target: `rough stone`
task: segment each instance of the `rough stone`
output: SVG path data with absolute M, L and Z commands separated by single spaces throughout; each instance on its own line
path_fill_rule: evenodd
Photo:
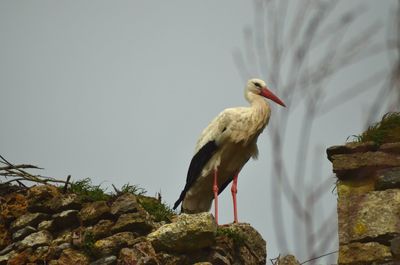
M 38 225 L 38 230 L 42 230 L 53 231 L 57 228 L 56 227 L 54 220 L 45 220 L 41 222 Z
M 241 245 L 239 241 L 238 243 L 240 248 L 240 258 L 244 264 L 265 264 L 267 255 L 266 250 L 266 242 L 258 232 L 258 231 L 253 228 L 250 224 L 244 223 L 240 223 L 238 224 L 231 224 L 225 227 L 231 230 L 242 235 L 245 243 Z
M 286 255 L 282 257 L 279 257 L 278 262 L 277 260 L 277 265 L 300 265 L 300 263 L 296 258 L 295 256 L 291 255 Z
M 373 177 L 365 177 L 367 178 L 360 179 L 356 179 L 338 180 L 336 185 L 337 187 L 338 194 L 340 198 L 347 196 L 361 195 L 374 190 L 375 189 L 375 185 L 376 179 Z
M 59 257 L 64 250 L 67 249 L 71 248 L 71 244 L 69 243 L 62 243 L 62 244 L 54 246 L 53 249 L 54 247 L 54 256 Z
M 58 214 L 56 214 L 52 216 L 55 224 L 57 228 L 61 229 L 70 228 L 74 228 L 78 227 L 80 223 L 79 216 L 79 211 L 75 210 L 66 210 Z
M 149 242 L 141 242 L 137 244 L 136 244 L 131 248 L 125 248 L 121 249 L 119 256 L 119 258 L 122 262 L 124 264 L 141 264 L 158 265 L 160 264 L 156 256 L 156 254 L 153 248 Z
M 37 224 L 42 221 L 46 219 L 48 219 L 48 215 L 43 213 L 27 213 L 19 217 L 12 223 L 10 227 L 11 231 L 16 231 L 24 227 L 29 226 L 36 227 Z
M 327 150 L 327 156 L 330 161 L 332 161 L 332 156 L 340 154 L 348 154 L 364 152 L 371 151 L 376 151 L 379 147 L 373 142 L 360 143 L 356 142 L 351 142 L 344 145 L 340 145 L 329 147 Z
M 363 240 L 375 241 L 370 239 L 378 238 L 379 241 L 388 240 L 395 234 L 399 234 L 400 232 L 399 220 L 400 212 L 400 190 L 389 189 L 389 190 L 369 192 L 365 194 L 341 197 L 339 195 L 338 205 L 339 241 L 341 245 L 356 240 L 358 241 Z
M 107 256 L 109 257 L 105 257 L 97 260 L 89 264 L 92 265 L 113 265 L 117 263 L 117 257 L 115 256 Z
M 72 232 L 67 230 L 58 235 L 53 241 L 53 245 L 60 245 L 64 243 L 71 243 L 72 241 Z
M 80 210 L 82 206 L 82 205 L 79 198 L 76 194 L 67 194 L 65 195 L 61 195 L 61 197 L 57 197 L 50 200 L 46 203 L 50 208 L 52 211 L 56 212 L 68 210 Z
M 4 225 L 0 224 L 0 250 L 2 249 L 11 243 L 11 236 L 9 230 Z
M 169 250 L 177 252 L 191 251 L 210 246 L 214 243 L 216 234 L 217 226 L 213 217 L 210 213 L 200 213 L 198 214 L 181 214 L 174 223 L 164 225 L 147 236 L 148 239 L 153 245 L 156 250 Z
M 85 265 L 89 264 L 89 258 L 83 253 L 79 251 L 72 249 L 64 249 L 59 259 L 57 260 L 57 264 L 60 265 L 69 265 L 73 264 L 80 265 Z
M 116 255 L 118 251 L 122 248 L 130 246 L 133 246 L 138 241 L 134 234 L 131 232 L 121 232 L 106 238 L 99 240 L 94 243 L 94 251 L 100 256 L 105 256 Z
M 52 240 L 52 235 L 47 231 L 43 230 L 29 235 L 22 240 L 20 246 L 22 248 L 36 247 L 46 245 L 50 245 Z
M 110 220 L 100 220 L 97 224 L 93 226 L 92 231 L 93 235 L 96 240 L 99 239 L 106 237 L 111 236 L 111 229 L 115 223 Z
M 376 182 L 375 188 L 378 190 L 393 189 L 400 189 L 400 167 L 395 167 L 397 168 L 392 168 L 381 170 L 377 172 L 378 178 Z
M 23 195 L 18 193 L 12 193 L 0 198 L 1 208 L 0 219 L 3 218 L 5 223 L 9 223 L 27 212 L 27 207 L 28 203 L 26 198 L 27 197 Z
M 0 265 L 6 265 L 8 260 L 17 253 L 15 251 L 11 251 L 11 252 L 6 253 L 8 254 L 0 255 Z
M 399 236 L 395 238 L 390 241 L 390 248 L 393 255 L 396 259 L 400 259 L 400 236 Z
M 231 262 L 229 258 L 217 252 L 214 252 L 211 257 L 212 263 L 208 262 L 201 262 L 195 264 L 204 264 L 221 265 L 231 265 Z
M 16 247 L 16 243 L 12 243 L 10 244 L 0 251 L 0 256 L 4 255 L 10 252 Z
M 137 212 L 139 208 L 138 202 L 136 196 L 130 193 L 124 193 L 115 200 L 111 206 L 111 213 L 115 215 L 121 215 L 121 214 Z
M 28 202 L 28 209 L 33 212 L 37 212 L 36 211 L 40 212 L 51 213 L 51 209 L 46 204 L 46 202 L 61 195 L 60 192 L 57 187 L 50 185 L 37 185 L 39 186 L 34 186 L 29 189 L 28 192 L 27 196 Z
M 158 265 L 160 264 L 156 256 L 156 253 L 150 242 L 146 241 L 143 241 L 136 244 L 130 248 L 125 248 L 121 249 L 120 254 L 120 259 L 128 264 L 132 263 L 135 264 L 141 264 Z
M 396 153 L 400 153 L 400 142 L 395 142 L 393 143 L 387 143 L 383 144 L 380 146 L 380 150 L 384 152 Z
M 97 223 L 100 219 L 107 219 L 109 218 L 111 214 L 110 212 L 110 208 L 105 201 L 95 201 L 97 202 L 88 203 L 84 204 L 82 210 L 81 208 L 80 215 L 81 219 L 84 224 L 93 224 Z
M 14 233 L 13 233 L 12 237 L 14 241 L 19 240 L 37 231 L 34 227 L 28 226 L 25 227 L 19 230 Z
M 178 256 L 162 252 L 158 252 L 156 256 L 159 261 L 160 264 L 163 265 L 185 265 L 185 258 L 182 256 Z
M 336 174 L 338 178 L 348 178 L 349 176 L 370 174 L 375 170 L 385 168 L 396 167 L 400 167 L 400 154 L 398 155 L 390 154 L 378 151 L 376 152 L 371 152 L 348 154 L 341 154 L 332 156 L 333 170 Z
M 390 248 L 384 245 L 380 244 L 376 242 L 360 243 L 356 243 L 352 243 L 347 245 L 341 245 L 339 252 L 339 256 L 338 263 L 341 265 L 356 265 L 373 264 L 371 263 L 380 264 L 392 260 L 392 254 L 391 256 Z
M 138 212 L 136 213 L 132 213 L 122 214 L 118 219 L 114 226 L 112 227 L 112 231 L 113 233 L 118 232 L 128 231 L 135 232 L 139 234 L 144 235 L 148 233 L 152 230 L 153 226 L 150 217 L 147 213 L 148 212 L 144 212 L 142 213 Z

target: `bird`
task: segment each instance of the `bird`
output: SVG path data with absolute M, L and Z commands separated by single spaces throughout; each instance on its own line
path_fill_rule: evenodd
M 203 130 L 196 144 L 194 155 L 192 158 L 188 169 L 185 186 L 173 208 L 175 210 L 182 202 L 181 212 L 190 214 L 194 213 L 207 212 L 211 209 L 213 199 L 215 211 L 214 215 L 216 223 L 218 224 L 218 195 L 232 182 L 231 190 L 233 203 L 234 217 L 234 223 L 238 223 L 237 204 L 236 199 L 238 175 L 242 168 L 252 156 L 256 160 L 258 156 L 257 139 L 269 122 L 271 111 L 270 105 L 265 99 L 269 99 L 282 106 L 286 107 L 283 101 L 271 92 L 264 81 L 257 78 L 253 78 L 248 81 L 245 87 L 244 94 L 245 98 L 251 105 L 247 107 L 242 107 L 228 108 L 224 110 L 212 120 L 210 124 Z

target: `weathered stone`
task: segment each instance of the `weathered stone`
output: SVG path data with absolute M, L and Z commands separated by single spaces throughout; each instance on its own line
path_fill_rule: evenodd
M 5 223 L 9 223 L 19 217 L 23 215 L 27 212 L 27 207 L 28 203 L 26 198 L 27 197 L 19 193 L 11 193 L 13 194 L 8 194 L 4 197 L 0 197 L 1 207 L 0 219 L 3 218 Z
M 78 265 L 85 265 L 89 264 L 89 258 L 83 253 L 79 251 L 72 249 L 64 249 L 60 257 L 57 262 L 58 265 L 69 265 L 73 264 Z
M 6 265 L 11 257 L 15 256 L 17 253 L 16 251 L 12 251 L 10 252 L 6 253 L 8 254 L 0 255 L 0 265 Z
M 48 231 L 42 230 L 44 231 L 41 231 L 31 234 L 23 239 L 20 246 L 21 248 L 36 247 L 46 245 L 50 245 L 52 240 L 52 236 Z
M 375 184 L 376 180 L 377 179 L 372 176 L 371 177 L 367 177 L 360 179 L 346 179 L 338 180 L 336 185 L 339 197 L 351 196 L 356 195 L 360 195 L 374 190 L 375 188 Z
M 36 248 L 33 254 L 34 255 L 30 255 L 35 259 L 33 260 L 47 260 L 47 256 L 48 256 L 50 252 L 49 251 L 49 246 L 40 246 Z M 33 261 L 32 259 L 31 262 Z
M 282 257 L 279 257 L 278 262 L 277 260 L 277 265 L 300 265 L 300 263 L 296 258 L 295 256 L 291 255 L 286 255 Z
M 19 217 L 12 223 L 10 227 L 11 231 L 16 231 L 24 227 L 29 226 L 36 227 L 37 224 L 42 221 L 49 218 L 50 217 L 46 214 L 42 213 L 27 213 Z
M 250 224 L 244 223 L 240 223 L 236 224 L 231 224 L 224 227 L 236 232 L 240 237 L 242 237 L 245 243 L 237 242 L 235 243 L 239 245 L 240 253 L 239 259 L 245 264 L 265 264 L 267 255 L 266 250 L 266 242 L 258 232 L 258 231 L 253 228 Z
M 94 245 L 94 251 L 100 256 L 105 256 L 116 255 L 120 249 L 129 246 L 133 246 L 138 241 L 133 233 L 129 232 L 121 232 L 106 238 L 96 241 Z
M 4 225 L 0 224 L 0 250 L 2 249 L 11 243 L 11 235 L 8 229 Z
M 217 252 L 213 253 L 213 254 L 211 258 L 212 262 L 213 263 L 207 262 L 201 262 L 195 264 L 204 264 L 221 265 L 231 265 L 231 263 L 228 257 L 224 256 Z
M 67 249 L 71 248 L 71 244 L 69 243 L 62 243 L 62 244 L 54 246 L 54 250 L 53 252 L 54 256 L 59 257 L 64 250 Z
M 38 185 L 40 186 L 35 186 L 31 187 L 28 191 L 27 200 L 28 198 L 28 207 L 29 211 L 33 212 L 37 212 L 52 213 L 52 211 L 47 202 L 52 199 L 57 197 L 57 198 L 61 195 L 60 192 L 57 187 L 50 185 Z
M 0 256 L 4 255 L 10 252 L 16 247 L 16 243 L 12 243 L 10 244 L 0 251 Z
M 96 240 L 99 239 L 106 237 L 111 236 L 111 228 L 115 225 L 113 224 L 115 223 L 110 220 L 100 220 L 97 224 L 93 226 L 92 231 L 93 235 Z
M 64 243 L 71 243 L 72 241 L 72 232 L 67 230 L 58 235 L 53 241 L 53 245 L 60 245 Z
M 397 168 L 392 168 L 381 170 L 377 172 L 378 179 L 377 179 L 375 187 L 377 190 L 394 189 L 399 189 L 400 187 L 400 167 L 395 167 Z
M 395 142 L 393 143 L 387 143 L 383 144 L 380 146 L 380 150 L 384 152 L 396 153 L 400 153 L 400 142 Z
M 327 156 L 330 161 L 332 161 L 332 156 L 340 154 L 348 154 L 364 152 L 371 151 L 376 151 L 379 147 L 373 142 L 360 143 L 356 142 L 350 142 L 345 145 L 341 145 L 329 147 L 326 151 L 327 151 Z
M 55 224 L 57 228 L 61 229 L 70 228 L 74 228 L 78 227 L 80 223 L 79 216 L 79 212 L 76 210 L 66 210 L 58 214 L 56 214 L 52 216 Z
M 138 265 L 139 264 L 159 265 L 159 262 L 156 256 L 156 253 L 153 247 L 150 242 L 146 241 L 142 241 L 134 245 L 131 249 L 133 251 L 135 259 L 134 259 L 130 261 L 136 261 Z
M 399 236 L 395 238 L 390 241 L 390 248 L 393 255 L 396 259 L 400 259 L 400 236 Z
M 181 214 L 175 223 L 167 224 L 161 227 L 157 230 L 148 235 L 148 239 L 153 245 L 156 250 L 171 250 L 177 252 L 191 251 L 197 249 L 203 248 L 214 244 L 217 226 L 213 217 L 210 213 L 200 213 L 198 214 Z
M 395 167 L 400 167 L 400 154 L 396 155 L 378 151 L 376 152 L 357 153 L 351 154 L 336 155 L 332 156 L 333 170 L 336 174 L 338 178 L 345 178 L 350 176 L 371 174 L 375 170 L 384 168 Z
M 19 240 L 37 231 L 34 227 L 28 226 L 25 227 L 19 230 L 14 233 L 13 233 L 12 237 L 14 241 Z
M 353 243 L 346 245 L 341 245 L 339 252 L 339 256 L 338 263 L 341 265 L 358 265 L 371 264 L 375 262 L 375 264 L 381 264 L 392 259 L 392 255 L 391 255 L 389 247 L 383 245 L 376 242 L 360 243 Z
M 55 212 L 63 211 L 68 210 L 80 210 L 82 207 L 82 205 L 79 198 L 76 194 L 67 194 L 65 195 L 61 195 L 61 197 L 57 197 L 50 200 L 46 203 L 51 210 Z
M 156 256 L 156 254 L 152 246 L 149 242 L 144 241 L 134 245 L 132 248 L 125 248 L 121 249 L 119 256 L 119 258 L 122 262 L 124 264 L 141 264 L 158 265 L 160 264 Z
M 111 206 L 111 213 L 115 215 L 119 215 L 127 213 L 137 212 L 139 208 L 139 207 L 136 196 L 130 193 L 124 193 L 115 200 Z
M 57 228 L 55 224 L 54 220 L 45 220 L 41 222 L 38 225 L 38 230 L 42 230 L 53 231 Z
M 115 256 L 107 256 L 109 257 L 105 257 L 97 260 L 89 264 L 92 265 L 113 265 L 117 263 L 117 257 Z
M 80 211 L 80 215 L 81 219 L 84 224 L 93 224 L 97 223 L 100 219 L 107 219 L 109 218 L 111 214 L 110 212 L 110 208 L 105 201 L 95 201 L 97 202 L 88 203 L 84 204 L 82 210 Z
M 163 265 L 184 265 L 188 263 L 186 262 L 185 264 L 185 258 L 183 255 L 179 256 L 174 255 L 162 252 L 158 252 L 156 256 L 159 261 L 160 264 Z
M 112 231 L 113 233 L 118 232 L 128 231 L 135 232 L 139 234 L 144 235 L 151 231 L 153 227 L 150 217 L 147 212 L 138 212 L 136 213 L 132 213 L 122 214 L 118 219 L 114 226 L 112 227 Z
M 339 197 L 338 203 L 339 229 L 339 240 L 340 244 L 348 243 L 352 241 L 379 238 L 379 241 L 388 240 L 395 234 L 399 234 L 400 232 L 399 220 L 400 212 L 400 190 L 388 189 L 390 190 L 378 191 L 373 191 L 365 194 L 349 196 Z

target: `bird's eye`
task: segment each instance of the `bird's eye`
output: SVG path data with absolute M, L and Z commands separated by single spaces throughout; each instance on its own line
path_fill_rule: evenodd
M 253 84 L 259 88 L 261 88 L 261 84 L 257 82 L 256 82 Z

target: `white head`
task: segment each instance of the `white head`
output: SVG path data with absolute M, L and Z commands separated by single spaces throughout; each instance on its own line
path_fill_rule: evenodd
M 246 98 L 248 98 L 248 93 L 254 94 L 257 95 L 262 96 L 271 100 L 282 106 L 286 107 L 286 106 L 281 99 L 280 99 L 275 95 L 267 88 L 266 84 L 263 80 L 254 78 L 255 79 L 250 79 L 247 83 L 245 91 L 246 95 Z

